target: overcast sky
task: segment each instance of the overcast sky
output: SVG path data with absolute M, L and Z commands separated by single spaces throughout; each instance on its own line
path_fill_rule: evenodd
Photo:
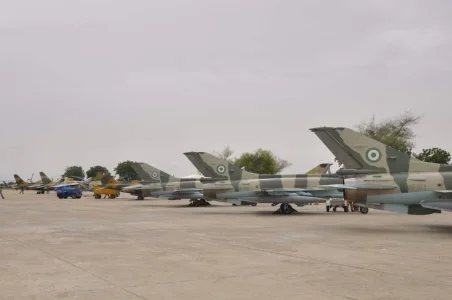
M 424 116 L 417 128 L 416 150 L 437 146 L 452 152 L 451 124 L 452 56 L 452 1 L 374 1 L 230 0 L 226 1 L 150 0 L 123 1 L 115 0 L 7 0 L 0 3 L 0 179 L 12 179 L 15 172 L 26 179 L 42 170 L 51 176 L 61 175 L 67 165 L 82 165 L 85 169 L 96 164 L 106 165 L 111 171 L 119 161 L 127 159 L 146 162 L 173 174 L 182 176 L 196 173 L 194 168 L 182 153 L 186 151 L 215 151 L 229 145 L 239 154 L 262 147 L 293 163 L 284 173 L 304 173 L 318 163 L 331 161 L 335 158 L 308 128 L 320 126 L 352 126 L 375 115 L 380 119 L 400 114 L 407 110 Z

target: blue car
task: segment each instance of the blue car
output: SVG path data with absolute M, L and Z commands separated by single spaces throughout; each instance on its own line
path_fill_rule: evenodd
M 69 197 L 71 197 L 73 199 L 80 199 L 82 196 L 82 190 L 79 188 L 67 187 L 63 187 L 58 189 L 57 190 L 57 197 L 60 199 L 66 199 Z

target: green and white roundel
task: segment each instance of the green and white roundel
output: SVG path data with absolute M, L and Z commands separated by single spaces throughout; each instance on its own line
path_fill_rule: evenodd
M 221 174 L 225 173 L 226 169 L 227 168 L 223 165 L 218 165 L 217 167 L 217 171 L 220 175 Z
M 369 161 L 373 163 L 378 162 L 381 158 L 381 152 L 376 148 L 371 148 L 367 150 L 366 155 L 366 159 Z
M 157 178 L 158 176 L 157 172 L 153 172 L 152 174 L 152 178 Z

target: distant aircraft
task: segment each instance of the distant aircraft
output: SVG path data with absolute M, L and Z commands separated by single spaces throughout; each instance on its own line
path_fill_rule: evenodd
M 85 181 L 77 181 L 70 177 L 66 177 L 60 178 L 62 179 L 58 181 L 54 181 L 49 178 L 45 173 L 41 171 L 39 174 L 40 174 L 42 184 L 40 187 L 36 188 L 41 191 L 42 195 L 45 191 L 54 190 L 62 187 L 71 186 L 85 187 L 88 183 Z
M 187 152 L 184 153 L 201 174 L 211 178 L 211 183 L 207 183 L 203 185 L 203 191 L 205 199 L 222 201 L 232 203 L 235 201 L 244 201 L 258 203 L 270 203 L 274 206 L 280 204 L 280 208 L 277 210 L 285 214 L 289 214 L 295 211 L 290 204 L 293 203 L 300 207 L 310 203 L 320 202 L 324 202 L 329 198 L 343 198 L 343 193 L 334 188 L 324 185 L 343 183 L 342 178 L 336 175 L 329 174 L 307 174 L 279 175 L 257 174 L 246 171 L 222 159 L 205 152 Z M 333 164 L 323 164 L 309 171 L 315 173 L 313 170 L 327 170 Z
M 16 184 L 13 182 L 8 182 L 4 181 L 0 184 L 5 188 L 15 188 Z
M 345 199 L 353 201 L 358 206 L 368 211 L 368 207 L 382 210 L 415 215 L 424 215 L 446 211 L 452 211 L 452 165 L 445 165 L 420 161 L 408 154 L 401 152 L 365 135 L 348 128 L 340 127 L 320 127 L 311 129 L 333 154 L 344 166 L 335 173 L 346 177 L 343 184 L 334 185 L 345 190 Z
M 111 189 L 121 190 L 121 192 L 124 187 L 127 187 L 133 185 L 140 184 L 141 180 L 121 181 L 116 180 L 114 177 L 109 174 L 103 174 L 102 178 L 100 180 L 103 187 Z
M 41 185 L 42 182 L 41 181 L 31 182 L 31 178 L 29 183 L 23 180 L 22 179 L 19 175 L 15 174 L 14 173 L 14 178 L 16 182 L 16 187 L 19 189 L 34 190 Z
M 330 169 L 333 164 L 331 163 L 321 163 L 312 169 L 307 172 L 306 174 L 312 175 L 316 175 L 331 174 L 331 170 Z
M 122 189 L 123 192 L 126 192 L 136 196 L 138 200 L 142 200 L 146 197 L 162 198 L 172 200 L 190 199 L 192 205 L 196 206 L 208 204 L 206 200 L 204 199 L 202 191 L 202 184 L 199 178 L 180 178 L 172 176 L 167 173 L 156 168 L 146 163 L 132 163 L 131 166 L 134 170 L 143 180 L 143 182 L 149 182 L 146 184 L 141 184 L 127 187 Z
M 91 190 L 96 186 L 102 186 L 102 182 L 101 181 L 104 176 L 104 173 L 102 172 L 97 172 L 96 176 L 91 178 L 88 178 L 87 180 L 88 184 L 88 188 Z

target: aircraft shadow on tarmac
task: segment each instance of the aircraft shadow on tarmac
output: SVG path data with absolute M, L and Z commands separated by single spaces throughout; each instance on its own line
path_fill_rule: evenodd
M 237 206 L 217 204 L 210 202 L 210 205 L 195 207 L 185 203 L 183 204 L 156 204 L 152 203 L 153 199 L 138 200 L 134 199 L 112 199 L 115 200 L 121 200 L 129 202 L 135 202 L 139 201 L 143 204 L 138 205 L 138 207 L 159 208 L 172 208 L 176 209 L 185 208 L 189 208 L 193 209 L 193 213 L 198 214 L 223 215 L 229 215 L 233 214 L 238 215 L 262 215 L 260 216 L 269 215 L 283 215 L 279 213 L 275 213 L 277 206 L 274 207 L 273 210 L 264 211 L 260 210 L 256 210 L 254 206 L 249 205 L 241 206 Z M 326 216 L 331 217 L 336 216 L 336 217 L 348 214 L 357 216 L 361 216 L 361 214 L 355 213 L 346 213 L 341 211 L 328 213 L 320 211 L 303 211 L 303 208 L 298 208 L 296 212 L 293 212 L 290 216 L 302 215 L 305 216 Z M 229 208 L 229 211 L 209 211 L 203 210 L 206 208 L 220 208 L 224 209 Z M 104 200 L 112 200 L 110 199 L 101 199 Z M 161 200 L 160 198 L 155 200 Z M 284 215 L 285 217 L 290 215 Z M 174 201 L 179 201 L 177 200 L 171 200 Z
M 429 225 L 423 226 L 427 228 L 428 228 L 430 232 L 439 233 L 443 234 L 452 235 L 452 225 L 434 224 L 430 225 Z
M 302 217 L 313 216 L 320 216 L 331 217 L 335 214 L 330 214 L 323 212 L 315 212 L 311 211 L 307 212 L 305 211 L 299 210 L 288 215 L 275 212 L 275 210 L 261 211 L 263 210 L 254 210 L 253 211 L 251 207 L 250 210 L 227 211 L 193 211 L 194 214 L 215 215 L 244 215 L 267 216 L 275 216 L 291 217 L 298 216 Z
M 331 226 L 330 230 L 335 231 L 339 234 L 349 233 L 356 233 L 368 235 L 377 235 L 381 234 L 388 235 L 418 235 L 435 234 L 452 235 L 452 225 L 432 224 L 427 224 L 423 223 L 417 224 L 408 224 L 406 225 L 398 223 L 400 224 L 377 225 L 371 224 L 359 224 L 349 225 L 349 224 L 338 226 Z
M 187 204 L 154 204 L 147 204 L 138 205 L 139 207 L 158 208 L 172 208 L 177 209 L 184 208 L 188 208 L 192 209 L 191 214 L 218 215 L 244 215 L 267 216 L 274 216 L 283 215 L 284 217 L 293 216 L 323 216 L 330 217 L 344 215 L 340 212 L 336 213 L 329 213 L 317 211 L 307 211 L 299 210 L 289 215 L 284 215 L 279 213 L 275 213 L 275 210 L 257 210 L 252 206 L 236 206 L 238 207 L 223 205 L 215 205 L 195 207 L 191 206 Z M 226 211 L 216 211 L 205 210 L 211 208 L 220 209 L 229 209 Z
M 154 204 L 149 203 L 145 204 L 142 204 L 137 206 L 143 207 L 147 207 L 164 208 L 190 208 L 194 209 L 199 208 L 215 208 L 228 207 L 226 206 L 206 206 L 194 207 L 188 204 Z

